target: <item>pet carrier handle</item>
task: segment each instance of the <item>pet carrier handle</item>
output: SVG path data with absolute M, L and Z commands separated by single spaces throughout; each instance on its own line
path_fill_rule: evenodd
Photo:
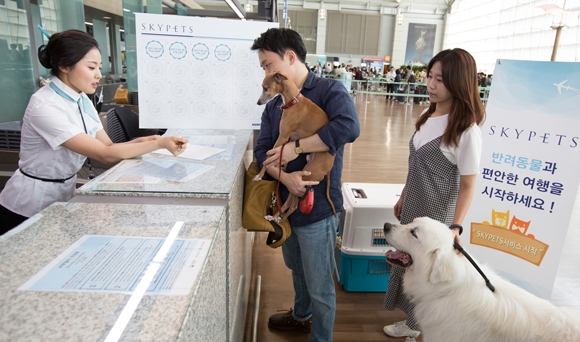
M 361 198 L 366 199 L 367 197 L 367 196 L 363 189 L 354 189 L 353 187 L 352 191 L 355 198 Z

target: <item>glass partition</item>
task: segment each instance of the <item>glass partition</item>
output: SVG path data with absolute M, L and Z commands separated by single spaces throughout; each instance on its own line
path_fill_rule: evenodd
M 37 58 L 37 50 L 39 46 L 46 43 L 48 39 L 36 28 L 39 24 L 50 34 L 71 28 L 84 30 L 84 19 L 83 0 L 47 0 L 37 1 L 23 0 L 21 1 L 0 1 L 0 102 L 2 106 L 0 113 L 0 123 L 21 120 L 31 95 L 38 89 L 38 76 L 48 77 L 49 72 L 40 65 Z
M 4 1 L 0 8 L 0 101 L 2 108 L 0 111 L 0 122 L 16 121 L 21 120 L 30 97 L 36 89 L 34 83 L 30 49 L 35 48 L 30 45 L 28 20 L 26 11 L 22 2 L 8 1 Z

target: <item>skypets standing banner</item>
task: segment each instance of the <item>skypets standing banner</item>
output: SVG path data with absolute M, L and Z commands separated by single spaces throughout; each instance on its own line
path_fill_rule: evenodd
M 511 282 L 543 298 L 550 298 L 576 196 L 580 175 L 580 63 L 520 61 L 512 60 L 500 60 L 496 65 L 493 84 L 486 110 L 486 119 L 482 127 L 483 143 L 480 173 L 477 178 L 473 201 L 464 223 L 468 236 L 462 237 L 467 249 L 479 260 L 490 265 Z

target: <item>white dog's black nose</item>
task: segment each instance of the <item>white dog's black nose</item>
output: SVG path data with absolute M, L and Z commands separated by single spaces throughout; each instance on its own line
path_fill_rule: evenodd
M 384 224 L 384 232 L 387 233 L 392 229 L 392 224 L 391 224 L 387 222 L 387 223 Z

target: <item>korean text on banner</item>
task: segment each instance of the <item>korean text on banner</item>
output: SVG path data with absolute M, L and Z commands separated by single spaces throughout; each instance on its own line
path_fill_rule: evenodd
M 486 120 L 482 127 L 483 141 L 482 158 L 473 201 L 464 223 L 468 230 L 469 249 L 480 261 L 490 264 L 513 283 L 543 298 L 550 297 L 579 184 L 580 152 L 580 113 L 580 63 L 566 63 L 502 60 L 495 67 L 494 80 L 486 110 Z

